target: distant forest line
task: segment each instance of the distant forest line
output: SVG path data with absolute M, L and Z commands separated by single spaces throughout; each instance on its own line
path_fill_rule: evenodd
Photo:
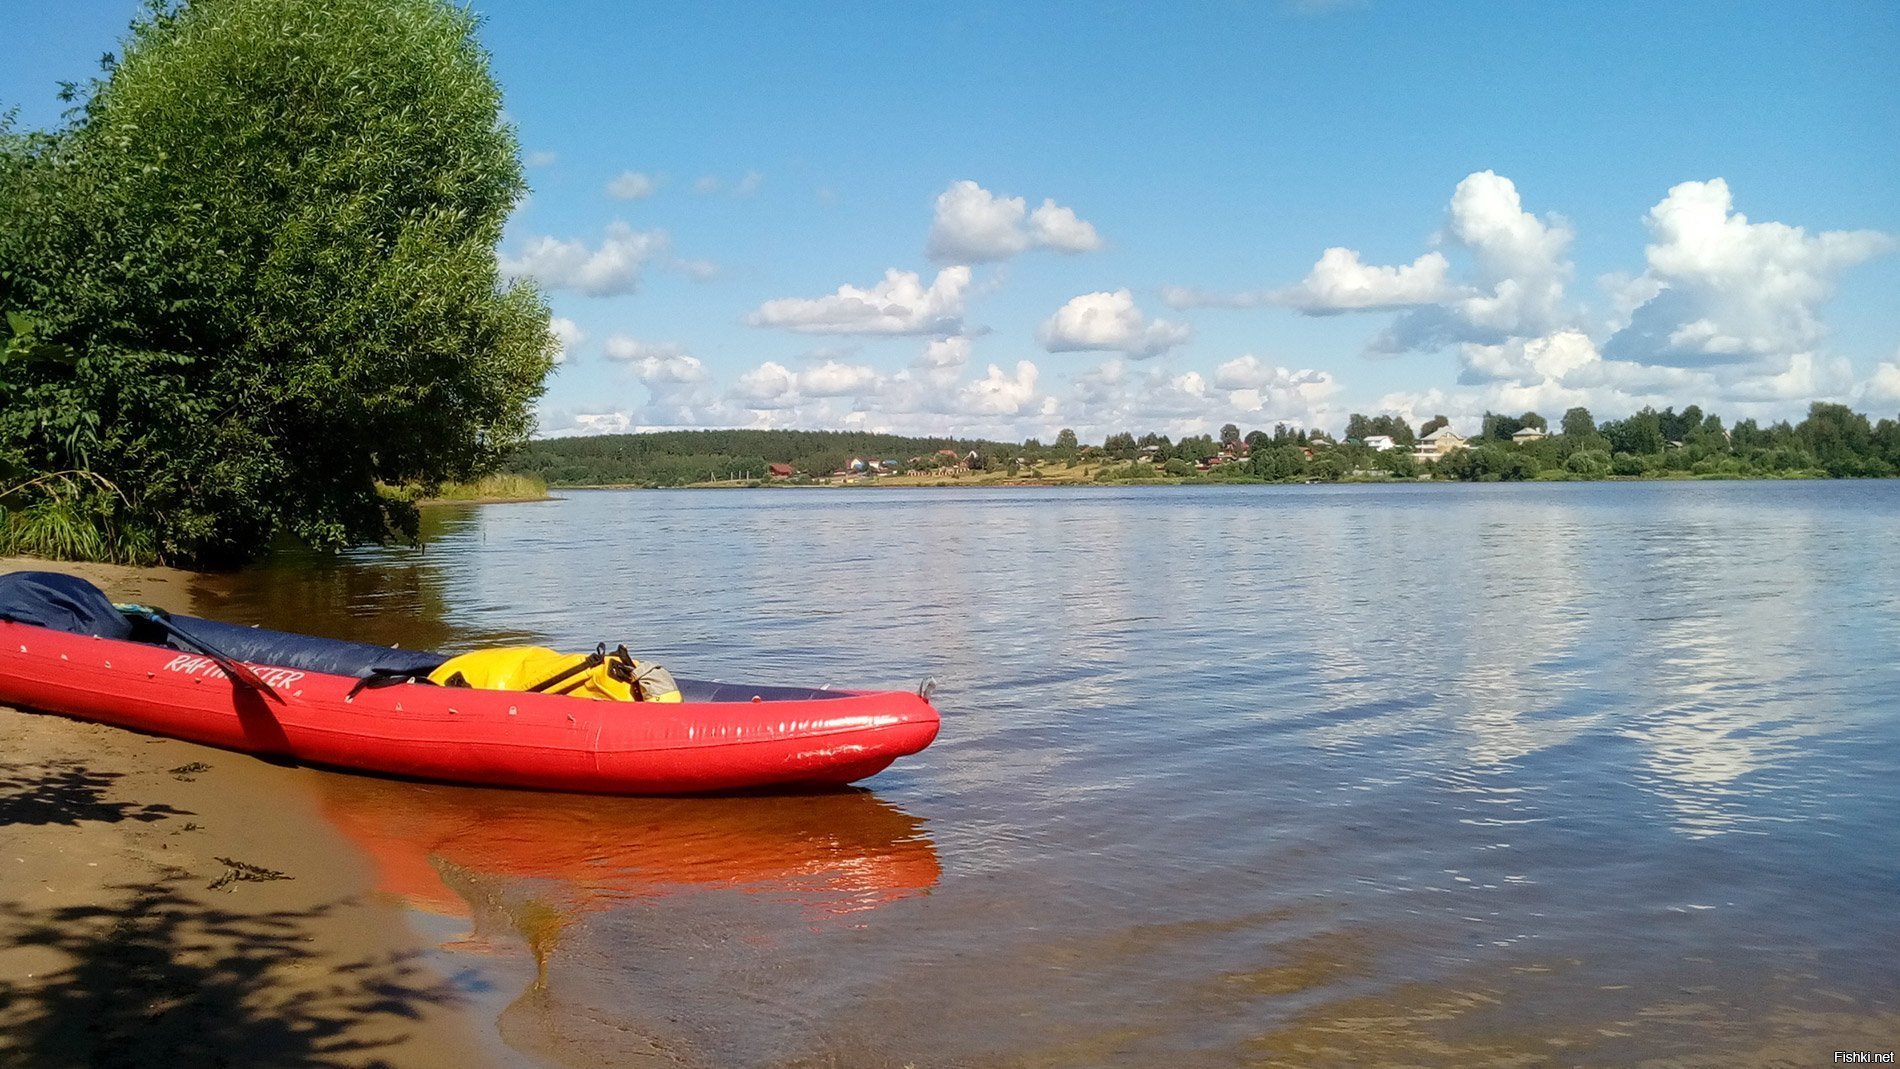
M 621 485 L 674 486 L 705 482 L 766 480 L 770 464 L 790 464 L 799 480 L 825 477 L 856 460 L 883 462 L 896 472 L 916 473 L 952 467 L 1033 479 L 1044 466 L 1091 464 L 1095 480 L 1329 481 L 1346 478 L 1431 476 L 1467 481 L 1668 477 L 1889 477 L 1900 473 L 1900 421 L 1885 417 L 1876 421 L 1843 405 L 1817 402 L 1801 422 L 1741 420 L 1731 425 L 1691 404 L 1682 410 L 1647 408 L 1625 419 L 1597 422 L 1585 408 L 1570 408 L 1555 427 L 1537 413 L 1485 415 L 1480 433 L 1442 458 L 1415 459 L 1413 445 L 1450 421 L 1441 415 L 1415 428 L 1398 416 L 1352 414 L 1341 436 L 1282 424 L 1249 432 L 1229 423 L 1216 435 L 1111 434 L 1098 444 L 1082 443 L 1071 429 L 1060 432 L 1053 442 L 905 436 L 862 432 L 775 430 L 701 430 L 547 439 L 530 442 L 506 460 L 504 470 L 540 477 L 553 486 Z M 1549 433 L 1539 441 L 1512 441 L 1525 427 Z M 1366 439 L 1392 438 L 1394 449 L 1374 449 Z

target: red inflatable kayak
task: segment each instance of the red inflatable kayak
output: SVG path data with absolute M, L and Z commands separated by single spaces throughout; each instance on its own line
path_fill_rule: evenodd
M 0 578 L 0 702 L 236 750 L 312 764 L 461 783 L 609 794 L 671 794 L 844 784 L 868 777 L 930 744 L 939 731 L 939 714 L 920 693 L 835 691 L 678 680 L 685 699 L 679 703 L 598 701 L 548 694 L 483 690 L 408 682 L 362 689 L 365 676 L 384 669 L 365 664 L 339 671 L 363 650 L 386 658 L 399 651 L 173 617 L 193 634 L 214 633 L 221 658 L 184 646 L 71 631 L 98 622 L 81 610 L 78 626 L 67 622 L 72 606 L 10 608 L 8 582 L 31 578 L 32 593 L 52 585 L 59 599 L 85 601 L 66 576 L 19 572 Z M 259 649 L 285 649 L 281 657 L 256 656 Z

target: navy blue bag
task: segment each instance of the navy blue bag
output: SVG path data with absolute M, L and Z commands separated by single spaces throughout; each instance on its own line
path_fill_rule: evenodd
M 74 634 L 90 635 L 119 640 L 132 640 L 135 628 L 102 592 L 85 580 L 59 573 L 35 571 L 24 571 L 0 575 L 0 621 L 16 622 Z
M 404 650 L 178 616 L 166 615 L 164 626 L 125 616 L 104 593 L 85 580 L 58 573 L 27 571 L 0 575 L 0 621 L 16 622 L 68 633 L 156 644 L 190 652 L 203 652 L 201 647 L 179 640 L 177 633 L 202 641 L 222 655 L 250 663 L 361 677 L 375 672 L 425 675 L 448 658 L 443 654 L 418 650 Z

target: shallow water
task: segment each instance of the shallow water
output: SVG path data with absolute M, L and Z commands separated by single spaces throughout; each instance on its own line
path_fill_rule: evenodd
M 329 813 L 420 915 L 456 917 L 450 953 L 533 961 L 481 1004 L 523 1064 L 767 1066 L 1035 1066 L 1829 1064 L 1834 1050 L 1892 1050 L 1900 1019 L 1900 482 L 575 493 L 558 502 L 431 511 L 426 548 L 362 551 L 333 561 L 290 555 L 203 592 L 208 615 L 416 647 L 530 639 L 572 649 L 618 641 L 694 677 L 906 687 L 935 674 L 946 725 L 937 744 L 849 793 L 814 797 L 654 800 L 564 798 L 327 776 Z

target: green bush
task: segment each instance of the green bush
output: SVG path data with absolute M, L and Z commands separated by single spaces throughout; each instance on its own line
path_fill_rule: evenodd
M 151 4 L 65 130 L 0 138 L 0 312 L 23 312 L 37 343 L 71 355 L 0 361 L 0 452 L 35 472 L 81 469 L 109 479 L 123 494 L 87 489 L 62 522 L 90 516 L 171 562 L 220 565 L 251 559 L 282 531 L 324 548 L 414 530 L 414 508 L 378 493 L 378 485 L 432 484 L 479 475 L 526 438 L 555 346 L 538 293 L 500 281 L 495 250 L 508 214 L 524 191 L 515 142 L 469 12 L 445 0 L 177 0 Z
M 1581 450 L 1571 454 L 1564 462 L 1564 467 L 1567 471 L 1588 477 L 1601 477 L 1610 473 L 1612 466 L 1612 459 L 1608 454 L 1600 450 Z

